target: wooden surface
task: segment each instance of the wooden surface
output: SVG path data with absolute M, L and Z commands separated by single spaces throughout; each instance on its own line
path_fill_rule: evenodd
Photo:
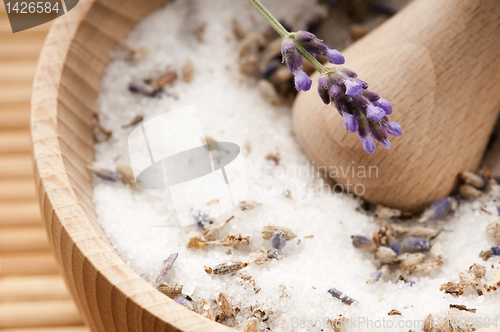
M 164 0 L 141 1 L 123 0 L 97 0 L 93 1 L 81 1 L 71 12 L 56 20 L 45 42 L 38 67 L 34 85 L 31 120 L 32 148 L 35 172 L 35 181 L 45 223 L 58 262 L 71 292 L 92 331 L 115 332 L 128 331 L 132 332 L 173 331 L 232 331 L 183 307 L 156 290 L 128 267 L 101 235 L 93 205 L 91 177 L 86 169 L 86 165 L 92 163 L 94 157 L 93 140 L 91 132 L 94 107 L 101 78 L 108 62 L 109 53 L 141 17 L 164 4 Z
M 392 103 L 394 111 L 388 118 L 401 124 L 404 134 L 400 137 L 389 136 L 393 147 L 386 151 L 378 142 L 374 155 L 364 152 L 356 134 L 345 132 L 342 120 L 333 106 L 324 105 L 317 94 L 317 83 L 307 92 L 300 92 L 294 106 L 294 131 L 305 152 L 318 165 L 345 169 L 350 166 L 375 167 L 379 170 L 369 178 L 357 177 L 359 168 L 354 176 L 348 171 L 347 177 L 334 178 L 345 187 L 349 181 L 351 189 L 359 183 L 367 189 L 363 197 L 369 201 L 407 210 L 418 211 L 435 201 L 450 194 L 455 187 L 458 173 L 464 170 L 475 170 L 479 164 L 500 109 L 500 9 L 496 1 L 458 0 L 416 0 L 384 24 L 343 52 L 346 59 L 345 67 L 355 70 L 360 78 L 370 83 L 369 89 L 377 92 Z M 314 75 L 313 82 L 317 81 L 318 75 Z
M 30 138 L 29 127 L 30 101 L 37 60 L 50 25 L 49 23 L 27 31 L 13 34 L 10 28 L 4 5 L 0 3 L 0 332 L 90 332 L 83 324 L 83 320 L 60 274 L 43 225 L 35 189 L 32 163 L 30 153 Z

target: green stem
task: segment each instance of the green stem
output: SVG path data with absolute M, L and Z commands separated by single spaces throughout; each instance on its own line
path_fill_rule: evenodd
M 293 38 L 293 33 L 288 32 L 278 20 L 261 4 L 259 0 L 248 0 L 257 10 L 271 25 L 276 32 L 283 38 L 287 38 L 289 37 L 293 39 L 297 49 L 313 66 L 318 72 L 322 73 L 324 68 L 322 64 L 313 56 L 300 44 Z

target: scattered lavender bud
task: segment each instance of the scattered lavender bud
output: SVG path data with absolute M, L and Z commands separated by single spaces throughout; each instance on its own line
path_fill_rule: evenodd
M 429 251 L 431 247 L 429 241 L 425 239 L 417 237 L 407 237 L 409 238 L 405 238 L 401 243 L 401 246 L 404 252 L 413 253 L 421 252 L 425 252 Z
M 162 266 L 158 272 L 157 273 L 154 284 L 156 288 L 158 288 L 162 280 L 166 274 L 171 268 L 178 256 L 178 253 L 173 253 L 163 262 Z
M 496 245 L 500 245 L 500 218 L 497 218 L 497 219 L 493 221 L 488 224 L 485 231 L 486 231 L 487 236 L 491 238 L 494 242 Z
M 250 318 L 246 321 L 244 326 L 243 328 L 243 332 L 258 332 L 259 328 L 259 322 L 256 317 L 251 317 L 253 318 Z
M 218 297 L 216 302 L 220 308 L 225 317 L 230 317 L 233 315 L 233 311 L 231 303 L 228 295 L 224 293 L 220 293 Z
M 399 268 L 405 272 L 410 273 L 414 270 L 416 265 L 422 263 L 425 259 L 425 255 L 421 253 L 404 253 L 398 257 L 397 256 L 396 264 L 397 262 Z
M 480 189 L 484 188 L 485 184 L 485 183 L 484 179 L 480 176 L 472 172 L 466 171 L 464 171 L 460 173 L 461 180 L 462 179 L 466 185 L 467 184 L 468 184 L 478 189 Z
M 276 232 L 281 231 L 286 234 L 286 240 L 288 241 L 293 239 L 296 237 L 295 233 L 288 228 L 280 226 L 271 225 L 267 225 L 266 227 L 265 225 L 262 231 L 262 235 L 263 239 L 271 239 L 271 238 Z
M 370 274 L 366 281 L 367 284 L 373 284 L 380 280 L 380 279 L 382 276 L 382 270 L 378 270 Z
M 227 263 L 220 264 L 213 268 L 212 271 L 215 274 L 220 275 L 234 273 L 247 266 L 249 264 L 238 261 L 235 262 Z
M 408 232 L 408 235 L 412 237 L 418 237 L 426 239 L 433 239 L 441 232 L 434 229 L 426 227 L 413 227 L 415 228 L 411 228 Z
M 157 289 L 164 294 L 173 299 L 177 297 L 182 294 L 183 286 L 180 284 L 173 282 L 171 283 L 163 283 L 159 285 Z
M 181 296 L 179 296 L 175 298 L 174 301 L 190 309 L 191 310 L 193 310 L 193 307 L 192 302 L 185 298 Z
M 375 256 L 381 263 L 385 264 L 389 264 L 395 261 L 396 257 L 397 256 L 395 251 L 388 247 L 383 246 L 379 247 L 375 253 Z
M 459 193 L 461 197 L 466 199 L 469 198 L 476 198 L 481 196 L 482 195 L 481 191 L 468 184 L 464 184 L 459 187 Z
M 451 196 L 439 200 L 434 202 L 431 206 L 426 209 L 419 220 L 419 222 L 424 222 L 438 219 L 443 217 L 451 211 L 455 211 L 458 206 L 459 202 L 458 202 L 457 198 Z
M 392 209 L 379 204 L 377 204 L 374 214 L 377 221 L 384 221 L 394 217 L 400 217 L 402 213 L 401 214 L 401 210 L 397 209 Z
M 372 240 L 365 236 L 357 235 L 353 235 L 355 236 L 351 236 L 353 246 L 358 249 L 361 249 L 367 252 L 374 252 L 376 249 L 376 245 Z
M 283 255 L 281 251 L 277 249 L 273 248 L 268 253 L 268 259 L 279 259 L 283 258 Z
M 280 230 L 279 230 L 270 238 L 272 248 L 276 249 L 281 252 L 281 251 L 286 244 L 286 236 L 284 232 Z
M 344 304 L 349 305 L 354 304 L 352 303 L 357 303 L 357 301 L 349 297 L 340 291 L 335 288 L 332 288 L 327 291 L 332 295 L 332 296 L 338 299 L 344 303 Z
M 500 256 L 500 246 L 493 246 L 488 250 L 480 251 L 482 252 L 478 255 L 485 261 L 494 256 Z
M 443 261 L 442 260 L 436 259 L 437 260 L 433 260 L 425 261 L 414 266 L 413 272 L 430 272 L 439 268 L 443 265 Z
M 118 165 L 116 169 L 117 173 L 120 174 L 122 183 L 128 186 L 133 188 L 136 187 L 136 184 L 132 168 L 130 166 L 122 165 Z
M 391 239 L 390 244 L 390 246 L 389 246 L 396 254 L 398 256 L 402 254 L 402 250 L 400 244 L 398 243 L 400 242 L 395 239 Z
M 209 222 L 210 218 L 208 214 L 204 213 L 205 214 L 198 213 L 198 215 L 193 217 L 195 220 L 198 227 L 203 231 L 205 231 L 205 225 Z
M 97 167 L 91 165 L 87 165 L 87 168 L 96 175 L 100 178 L 108 181 L 115 182 L 121 180 L 121 176 L 119 173 L 105 168 Z

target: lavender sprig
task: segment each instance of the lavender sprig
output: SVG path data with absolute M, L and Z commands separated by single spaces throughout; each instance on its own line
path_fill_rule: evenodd
M 344 127 L 348 131 L 357 133 L 364 150 L 370 154 L 375 151 L 375 144 L 374 139 L 380 142 L 384 148 L 390 149 L 391 145 L 387 135 L 402 136 L 401 126 L 397 123 L 389 120 L 387 116 L 392 113 L 392 105 L 386 100 L 381 98 L 378 94 L 367 89 L 369 84 L 359 79 L 354 71 L 341 67 L 324 67 L 314 56 L 325 55 L 329 62 L 336 65 L 344 64 L 345 60 L 341 53 L 334 49 L 330 49 L 312 33 L 306 31 L 288 32 L 278 20 L 257 0 L 248 0 L 271 25 L 283 39 L 281 48 L 283 59 L 294 76 L 296 91 L 309 91 L 313 82 L 303 70 L 303 63 L 302 56 L 309 61 L 320 74 L 318 81 L 318 93 L 325 104 L 332 104 L 343 118 Z

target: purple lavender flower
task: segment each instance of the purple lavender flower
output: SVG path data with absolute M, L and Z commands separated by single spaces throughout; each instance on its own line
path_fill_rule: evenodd
M 396 254 L 398 256 L 402 254 L 402 250 L 400 245 L 398 241 L 395 239 L 391 239 L 390 245 L 389 246 Z
M 424 211 L 419 220 L 421 222 L 425 222 L 430 220 L 434 220 L 443 217 L 451 211 L 456 210 L 459 202 L 457 198 L 451 196 L 436 201 L 429 207 Z
M 376 247 L 375 243 L 372 240 L 365 236 L 359 235 L 353 235 L 352 237 L 351 235 L 352 241 L 352 243 L 355 248 L 365 250 L 363 251 L 371 252 L 375 251 Z
M 280 230 L 279 230 L 270 238 L 272 248 L 276 249 L 280 251 L 281 251 L 286 244 L 286 236 L 284 232 Z
M 413 253 L 421 252 L 425 252 L 429 251 L 431 247 L 429 241 L 425 239 L 417 237 L 408 237 L 402 241 L 401 245 L 404 252 Z
M 354 71 L 341 67 L 321 69 L 321 66 L 315 66 L 321 74 L 318 81 L 318 92 L 324 104 L 333 104 L 343 118 L 344 127 L 348 131 L 357 133 L 364 150 L 369 153 L 373 153 L 375 149 L 374 139 L 380 142 L 384 148 L 390 149 L 391 145 L 387 135 L 402 136 L 401 126 L 395 122 L 390 121 L 386 116 L 392 114 L 392 105 L 386 100 L 381 98 L 378 94 L 367 89 L 369 84 L 359 79 Z M 330 63 L 337 64 L 343 64 L 345 60 L 341 53 L 334 49 L 330 49 L 312 33 L 300 30 L 283 39 L 281 47 L 283 57 L 294 76 L 296 90 L 301 91 L 309 91 L 312 81 L 303 70 L 302 58 L 298 48 L 303 52 L 303 48 L 312 56 L 325 55 Z
M 113 182 L 117 182 L 117 181 L 121 180 L 121 175 L 118 173 L 109 169 L 97 167 L 88 164 L 87 168 L 92 172 L 102 179 Z
M 351 298 L 339 290 L 335 288 L 332 288 L 328 290 L 329 295 L 330 294 L 334 297 L 338 299 L 345 304 L 350 306 L 351 304 L 356 303 L 357 303 L 357 301 Z
M 358 131 L 358 136 L 364 150 L 369 153 L 375 152 L 375 144 L 374 139 L 380 142 L 384 148 L 389 149 L 391 145 L 387 135 L 400 136 L 402 133 L 401 127 L 395 122 L 390 122 L 386 115 L 392 113 L 392 107 L 389 102 L 384 99 L 380 99 L 378 94 L 367 89 L 368 84 L 356 77 L 356 73 L 346 68 L 341 67 L 325 69 L 319 80 L 318 92 L 325 104 L 332 103 L 343 117 L 344 126 L 347 131 L 354 132 Z

